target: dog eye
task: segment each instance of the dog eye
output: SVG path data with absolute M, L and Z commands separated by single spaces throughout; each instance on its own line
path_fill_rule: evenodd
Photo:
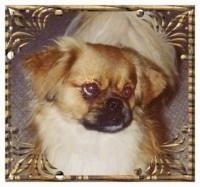
M 122 92 L 122 96 L 125 98 L 130 98 L 132 96 L 133 92 L 133 88 L 128 84 L 126 84 L 123 89 Z
M 95 83 L 94 82 L 92 83 L 87 83 L 82 85 L 82 90 L 83 96 L 87 99 L 96 97 L 100 92 L 100 90 L 99 86 Z

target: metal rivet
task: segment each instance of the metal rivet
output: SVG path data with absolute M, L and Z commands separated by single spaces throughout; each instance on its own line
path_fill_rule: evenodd
M 187 57 L 187 55 L 183 54 L 180 56 L 180 59 L 185 60 Z
M 13 51 L 9 51 L 6 56 L 7 56 L 8 59 L 11 60 L 14 58 L 14 52 Z
M 10 25 L 8 29 L 11 33 L 13 31 L 13 27 L 11 26 Z
M 64 173 L 61 171 L 57 171 L 56 173 L 56 177 L 55 175 L 56 179 L 61 180 L 65 179 L 64 178 Z
M 31 11 L 28 9 L 26 9 L 25 12 L 28 13 Z
M 58 15 L 63 15 L 63 10 L 59 9 L 55 10 L 55 15 L 60 16 Z
M 142 9 L 138 9 L 140 10 L 137 10 L 137 15 L 138 17 L 142 17 L 144 15 L 144 11 Z

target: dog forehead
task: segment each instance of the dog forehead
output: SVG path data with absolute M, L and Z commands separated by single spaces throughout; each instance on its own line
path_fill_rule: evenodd
M 90 45 L 86 45 L 84 49 L 82 49 L 77 58 L 75 63 L 70 71 L 70 80 L 80 85 L 84 83 L 85 82 L 89 82 L 93 80 L 95 80 L 99 82 L 102 86 L 102 87 L 106 87 L 107 84 L 117 85 L 121 87 L 126 83 L 124 82 L 131 82 L 132 79 L 135 79 L 135 68 L 131 60 L 125 57 L 123 52 L 122 49 L 110 46 L 106 46 L 99 44 L 88 44 Z
M 101 73 L 103 72 L 111 74 L 115 73 L 116 74 L 118 73 L 122 75 L 128 75 L 130 70 L 133 68 L 133 64 L 129 61 L 132 61 L 126 57 L 122 51 L 122 49 L 116 47 L 99 44 L 87 44 L 85 48 L 83 49 L 79 55 L 79 57 L 76 62 L 75 65 L 74 69 L 82 71 L 86 71 L 86 72 L 94 74 L 95 73 Z

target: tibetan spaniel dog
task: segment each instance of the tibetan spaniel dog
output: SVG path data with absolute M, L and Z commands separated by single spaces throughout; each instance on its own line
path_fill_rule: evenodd
M 165 34 L 154 29 L 149 22 L 137 16 L 137 12 L 84 12 L 77 15 L 68 27 L 64 36 L 56 39 L 53 44 L 27 58 L 24 62 L 24 67 L 30 80 L 34 96 L 33 115 L 30 126 L 34 127 L 37 136 L 36 149 L 45 155 L 48 160 L 53 166 L 66 175 L 134 175 L 134 171 L 140 167 L 144 171 L 154 156 L 162 156 L 160 129 L 165 128 L 155 120 L 150 118 L 148 108 L 170 88 L 174 86 L 177 75 L 175 65 L 175 51 L 168 41 Z M 146 12 L 146 20 L 151 17 L 150 12 Z

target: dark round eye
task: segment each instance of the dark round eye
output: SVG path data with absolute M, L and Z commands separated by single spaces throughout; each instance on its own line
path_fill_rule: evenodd
M 133 92 L 133 88 L 128 84 L 126 85 L 125 85 L 122 91 L 122 96 L 125 98 L 130 98 L 132 96 Z
M 84 97 L 90 99 L 88 98 L 93 98 L 97 96 L 100 92 L 99 86 L 95 83 L 94 82 L 92 83 L 87 83 L 82 85 L 82 92 Z

